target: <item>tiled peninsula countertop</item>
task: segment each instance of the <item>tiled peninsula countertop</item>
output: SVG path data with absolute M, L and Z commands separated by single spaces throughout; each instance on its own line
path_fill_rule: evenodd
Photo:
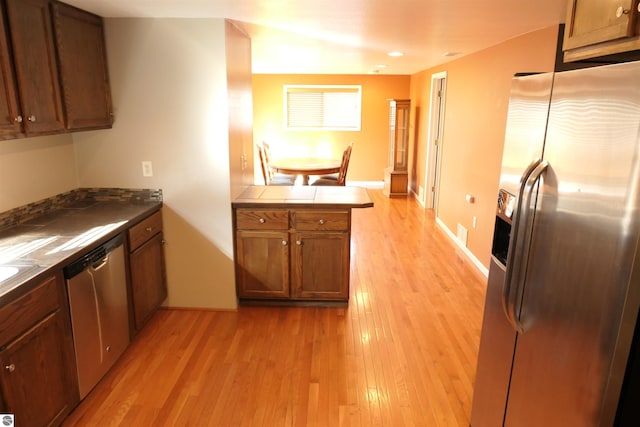
M 20 287 L 38 276 L 44 275 L 54 268 L 61 268 L 79 256 L 103 243 L 161 208 L 162 204 L 162 196 L 160 190 L 86 189 L 79 189 L 0 214 L 0 307 L 18 295 L 28 291 Z
M 325 206 L 332 206 L 338 208 L 363 208 L 372 207 L 373 203 L 366 189 L 361 187 L 339 186 L 250 186 L 232 202 L 232 207 L 267 207 L 318 208 Z

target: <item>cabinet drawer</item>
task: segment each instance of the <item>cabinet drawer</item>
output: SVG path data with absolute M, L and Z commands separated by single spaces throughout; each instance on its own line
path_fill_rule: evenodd
M 287 230 L 289 227 L 289 210 L 264 210 L 242 209 L 237 209 L 236 214 L 236 225 L 237 229 L 248 230 Z
M 0 345 L 4 344 L 34 325 L 48 314 L 59 308 L 58 292 L 56 276 L 51 276 L 34 289 L 26 294 L 0 309 Z
M 134 251 L 138 247 L 156 234 L 162 231 L 162 220 L 161 211 L 158 211 L 132 227 L 128 230 L 129 248 L 130 251 Z
M 295 211 L 295 229 L 302 231 L 320 231 L 324 230 L 331 231 L 347 231 L 349 227 L 349 211 Z

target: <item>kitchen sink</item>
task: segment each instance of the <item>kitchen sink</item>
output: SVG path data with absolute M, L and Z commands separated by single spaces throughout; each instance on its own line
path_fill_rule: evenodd
M 0 265 L 0 296 L 5 293 L 13 289 L 36 274 L 44 268 L 36 264 L 21 264 L 19 265 Z

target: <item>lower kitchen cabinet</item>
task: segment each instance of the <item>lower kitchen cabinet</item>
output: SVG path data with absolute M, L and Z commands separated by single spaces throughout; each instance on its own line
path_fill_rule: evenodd
M 289 262 L 289 239 L 288 232 L 274 231 L 237 231 L 236 236 L 236 254 L 238 269 L 237 273 L 238 279 L 238 296 L 249 298 L 266 298 L 285 299 L 290 297 Z
M 301 301 L 347 301 L 349 294 L 350 236 L 349 228 L 350 218 L 350 210 L 305 209 L 285 210 L 276 209 L 270 210 L 242 209 L 235 210 L 236 279 L 238 296 L 241 300 L 266 299 Z
M 295 246 L 293 258 L 293 282 L 294 296 L 301 299 L 347 300 L 349 289 L 349 252 L 350 238 L 348 232 L 335 233 L 311 232 L 295 233 Z
M 8 319 L 22 319 L 13 322 L 14 332 L 20 334 L 5 342 L 6 337 L 13 334 L 10 329 L 0 330 L 0 338 L 4 344 L 0 349 L 0 359 L 2 370 L 0 377 L 0 387 L 1 391 L 0 412 L 14 414 L 16 426 L 35 426 L 58 425 L 79 401 L 70 325 L 62 277 L 59 273 L 45 280 L 33 290 L 0 309 L 0 323 L 7 325 L 12 323 Z
M 129 265 L 134 326 L 134 331 L 138 332 L 166 299 L 167 293 L 164 254 L 163 247 L 164 243 L 162 229 L 162 223 L 161 210 L 157 212 L 130 228 L 128 232 L 129 246 Z

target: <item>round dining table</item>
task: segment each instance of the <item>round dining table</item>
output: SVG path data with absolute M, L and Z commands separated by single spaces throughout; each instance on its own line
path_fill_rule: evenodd
M 274 172 L 292 175 L 302 175 L 302 185 L 309 185 L 309 175 L 322 175 L 336 173 L 340 171 L 341 164 L 341 160 L 337 159 L 312 157 L 299 157 L 297 158 L 282 158 L 270 160 L 269 166 Z

